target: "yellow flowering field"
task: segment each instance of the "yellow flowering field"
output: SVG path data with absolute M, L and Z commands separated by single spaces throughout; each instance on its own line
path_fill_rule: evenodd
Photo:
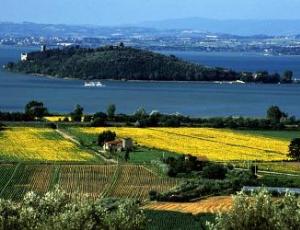
M 124 128 L 79 128 L 79 131 L 84 134 L 97 134 L 108 129 L 116 132 L 119 137 L 131 137 L 137 144 L 153 148 L 161 149 L 179 153 L 195 155 L 200 158 L 219 161 L 225 161 L 240 160 L 244 161 L 248 160 L 252 160 L 270 161 L 287 159 L 287 156 L 289 141 L 259 136 L 244 134 L 228 130 L 205 128 Z
M 54 122 L 63 121 L 65 117 L 66 116 L 46 116 L 48 117 L 44 117 L 44 119 L 50 122 Z M 68 116 L 69 120 L 71 120 L 71 117 Z
M 88 152 L 81 149 L 73 143 L 67 140 L 66 140 L 53 130 L 52 129 L 42 128 L 14 127 L 0 132 L 0 159 L 5 160 L 31 160 L 54 161 L 82 161 L 93 160 L 96 158 Z

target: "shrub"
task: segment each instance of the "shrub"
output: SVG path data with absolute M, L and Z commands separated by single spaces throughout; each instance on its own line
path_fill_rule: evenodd
M 48 123 L 47 122 L 46 127 L 53 129 L 57 129 L 57 125 L 55 123 L 51 122 L 52 123 Z
M 151 201 L 153 201 L 157 199 L 158 193 L 157 191 L 152 190 L 150 191 L 149 192 L 149 197 Z
M 64 117 L 63 120 L 63 122 L 69 122 L 71 120 L 67 117 Z
M 91 122 L 91 126 L 94 127 L 102 127 L 106 125 L 105 119 L 98 117 L 96 118 Z
M 164 123 L 164 126 L 169 127 L 180 127 L 181 123 L 179 118 L 175 117 L 170 117 L 172 118 L 168 118 Z
M 257 178 L 251 171 L 252 170 L 248 171 L 231 170 L 226 174 L 226 178 L 229 182 L 230 183 L 233 190 L 236 191 L 240 190 L 243 186 L 250 186 L 257 185 L 257 183 L 258 185 Z
M 189 155 L 182 155 L 176 158 L 172 157 L 169 157 L 163 160 L 164 163 L 168 165 L 169 168 L 168 173 L 169 176 L 174 177 L 179 173 L 189 173 L 193 171 L 201 171 L 205 162 L 198 160 L 197 157 Z
M 211 164 L 213 165 L 204 166 L 202 175 L 204 178 L 211 179 L 221 179 L 221 180 L 225 179 L 226 174 L 228 170 L 228 168 L 222 165 L 218 164 Z

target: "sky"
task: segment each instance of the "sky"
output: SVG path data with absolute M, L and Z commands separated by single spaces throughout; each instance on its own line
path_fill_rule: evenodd
M 220 19 L 300 19 L 300 0 L 0 0 L 0 21 L 11 22 L 37 22 L 35 23 L 67 24 L 115 25 L 134 24 L 141 22 L 150 21 L 157 21 L 166 19 L 196 17 Z

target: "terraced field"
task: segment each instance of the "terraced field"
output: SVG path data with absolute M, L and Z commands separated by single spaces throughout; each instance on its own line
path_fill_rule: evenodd
M 75 144 L 70 141 L 65 139 L 61 136 L 53 129 L 41 128 L 17 127 L 12 127 L 0 132 L 0 160 L 13 161 L 96 161 L 98 160 L 95 155 L 88 151 L 81 148 Z
M 77 192 L 81 194 L 86 194 L 94 198 L 99 197 L 136 198 L 142 200 L 148 199 L 148 194 L 150 190 L 154 189 L 161 192 L 166 191 L 175 186 L 179 182 L 171 178 L 166 178 L 160 177 L 150 171 L 142 165 L 93 165 L 55 164 L 30 164 L 18 163 L 20 164 L 0 165 L 0 198 L 9 198 L 15 200 L 20 200 L 26 192 L 33 191 L 42 194 L 48 191 L 57 184 L 62 188 L 69 193 Z
M 252 161 L 256 160 L 265 161 L 286 160 L 287 158 L 289 140 L 272 137 L 267 137 L 260 135 L 242 133 L 229 130 L 225 130 L 206 128 L 74 128 L 70 131 L 81 140 L 86 142 L 96 140 L 97 134 L 108 129 L 116 132 L 119 137 L 131 137 L 137 144 L 148 147 L 166 150 L 172 152 L 194 155 L 204 159 L 220 161 Z
M 232 198 L 229 196 L 219 196 L 217 197 L 212 197 L 198 201 L 198 202 L 181 203 L 163 202 L 159 202 L 151 203 L 145 206 L 144 205 L 144 209 L 160 211 L 171 211 L 185 213 L 190 213 L 196 215 L 206 213 L 214 213 L 225 212 L 229 210 L 232 206 Z

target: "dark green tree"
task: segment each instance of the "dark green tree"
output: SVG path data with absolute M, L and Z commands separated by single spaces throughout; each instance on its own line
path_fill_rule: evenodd
M 98 139 L 98 144 L 99 146 L 103 146 L 105 142 L 111 141 L 115 140 L 116 136 L 116 133 L 109 130 L 107 131 L 103 131 L 103 132 L 99 134 Z
M 127 148 L 125 152 L 125 154 L 124 158 L 126 162 L 130 159 L 130 150 Z
M 110 119 L 114 118 L 116 110 L 116 106 L 114 104 L 110 104 L 107 108 L 107 114 Z
M 288 70 L 286 71 L 285 71 L 281 80 L 282 83 L 291 83 L 292 81 L 293 75 L 293 71 Z
M 81 122 L 83 114 L 84 108 L 77 104 L 74 111 L 71 114 L 71 120 L 75 122 Z
M 287 117 L 287 114 L 286 114 L 280 110 L 281 109 L 277 106 L 271 106 L 267 111 L 267 119 L 268 119 L 273 122 L 275 123 L 279 123 L 282 118 Z
M 141 107 L 137 109 L 134 115 L 136 118 L 136 119 L 141 120 L 139 119 L 144 119 L 147 115 L 147 113 L 145 109 Z
M 297 138 L 293 139 L 290 143 L 289 148 L 289 152 L 288 156 L 293 159 L 299 161 L 300 161 L 300 138 Z
M 84 122 L 91 122 L 93 117 L 94 116 L 89 115 L 85 115 L 84 118 Z
M 102 127 L 106 125 L 106 120 L 100 117 L 96 117 L 96 118 L 92 120 L 91 125 L 93 127 Z
M 100 118 L 106 120 L 107 118 L 107 114 L 106 114 L 102 112 L 98 112 L 94 114 L 93 119 Z
M 228 168 L 220 164 L 213 164 L 204 167 L 203 170 L 202 176 L 205 178 L 212 179 L 224 179 L 228 170 Z
M 25 107 L 25 114 L 34 118 L 41 118 L 49 113 L 48 112 L 48 111 L 46 107 L 45 108 L 43 102 L 34 101 L 30 101 Z

